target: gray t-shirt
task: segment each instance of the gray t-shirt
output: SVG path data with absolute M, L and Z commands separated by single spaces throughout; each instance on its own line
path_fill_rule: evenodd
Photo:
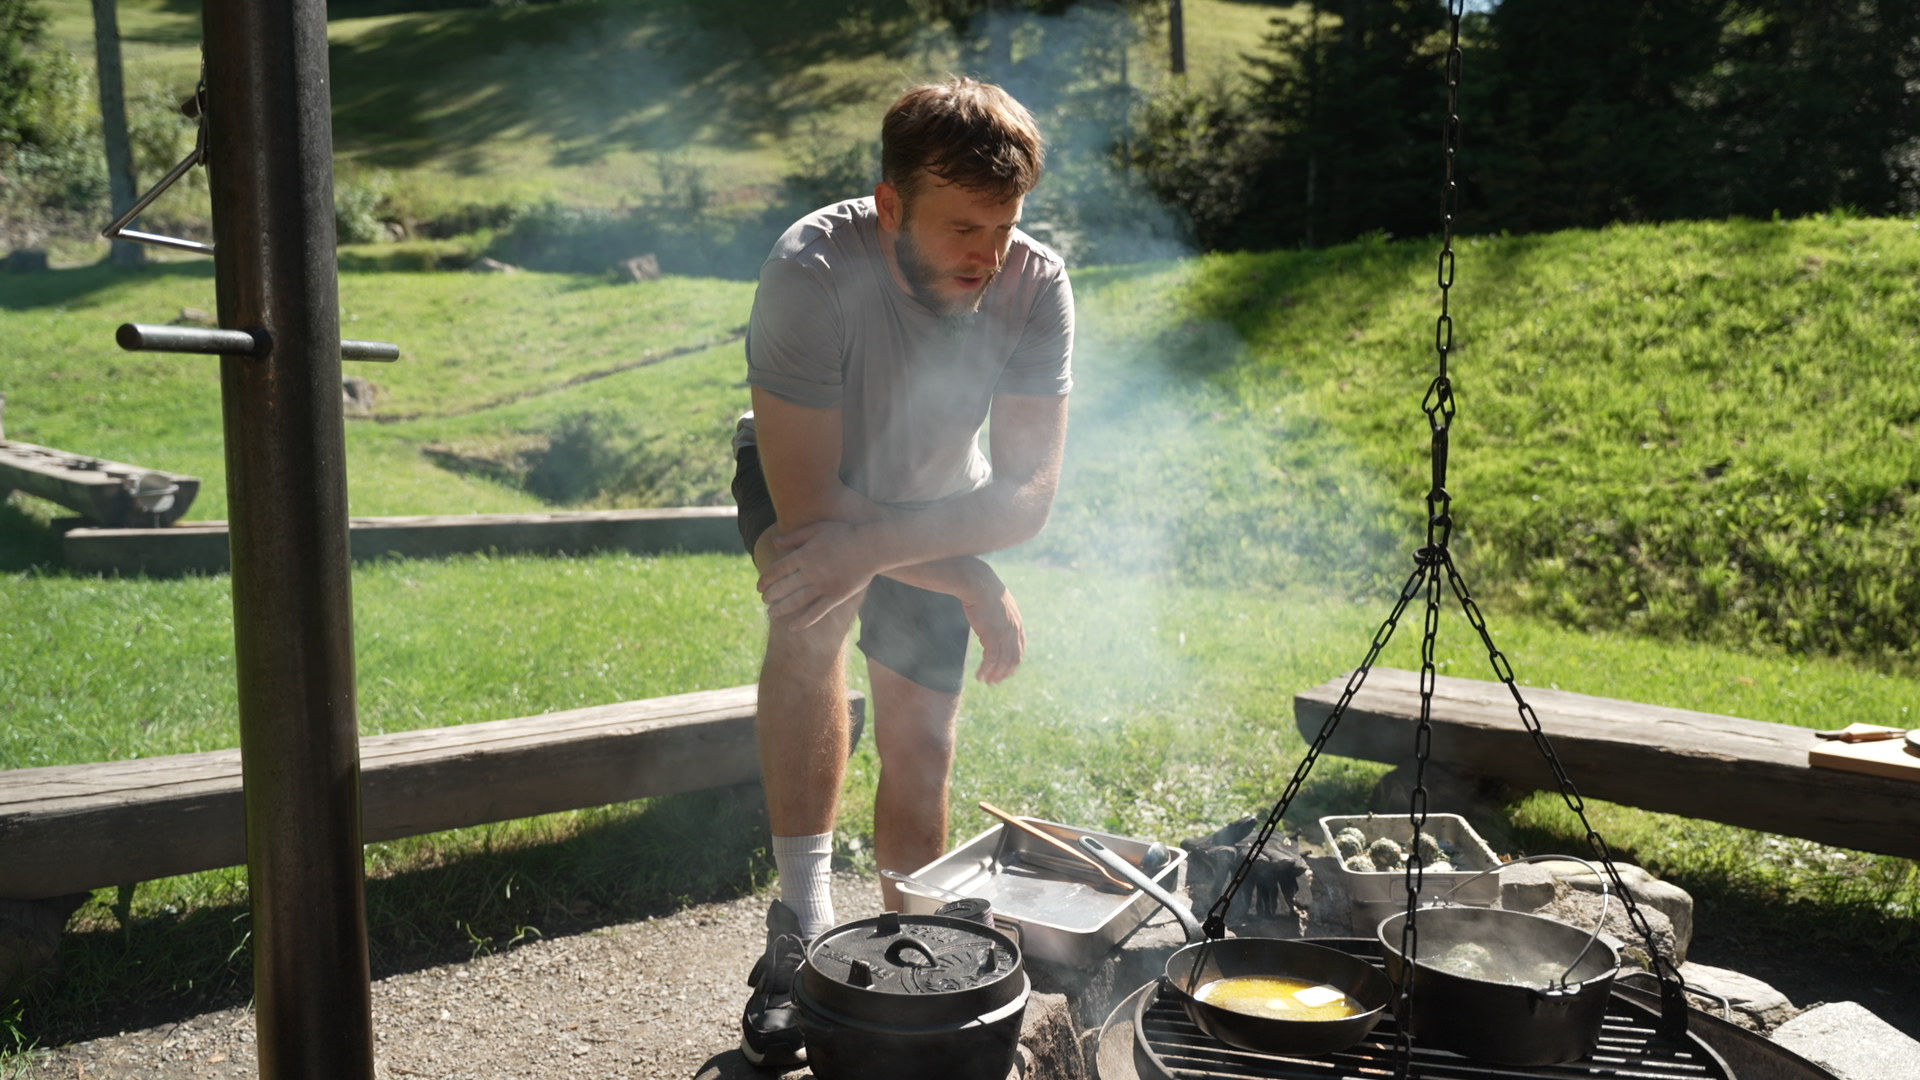
M 841 478 L 850 488 L 880 503 L 919 505 L 971 492 L 986 484 L 992 471 L 977 439 L 995 393 L 1058 397 L 1071 391 L 1072 294 L 1061 258 L 1017 229 L 1005 261 L 974 315 L 940 317 L 898 286 L 883 257 L 873 199 L 863 198 L 831 205 L 798 221 L 779 239 L 761 270 L 747 336 L 748 382 L 787 402 L 807 407 L 843 409 Z M 753 439 L 749 418 L 736 444 Z

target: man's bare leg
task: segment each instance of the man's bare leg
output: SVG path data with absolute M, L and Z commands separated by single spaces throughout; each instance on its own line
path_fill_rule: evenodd
M 857 596 L 806 630 L 797 632 L 779 625 L 769 625 L 767 649 L 759 683 L 756 733 L 773 837 L 805 837 L 832 833 L 848 754 L 849 728 L 844 664 L 847 634 L 861 601 Z M 755 563 L 773 558 L 772 529 L 756 544 Z M 807 927 L 809 933 L 824 927 Z
M 881 763 L 874 815 L 874 852 L 879 868 L 911 873 L 943 853 L 947 843 L 949 778 L 954 755 L 955 725 L 961 695 L 928 689 L 870 659 L 868 664 L 875 742 Z M 888 910 L 901 910 L 901 898 L 892 880 L 881 879 L 884 904 Z

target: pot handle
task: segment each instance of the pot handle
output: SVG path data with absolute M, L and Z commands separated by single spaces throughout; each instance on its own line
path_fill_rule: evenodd
M 1599 880 L 1602 903 L 1599 920 L 1585 945 L 1563 972 L 1559 981 L 1562 988 L 1569 985 L 1567 977 L 1579 964 L 1592 948 L 1605 925 L 1611 897 L 1606 876 L 1591 862 L 1578 856 L 1557 854 L 1542 854 L 1514 859 L 1494 866 L 1476 873 L 1455 884 L 1441 900 L 1446 903 L 1460 887 L 1489 873 L 1494 873 L 1508 865 L 1557 859 L 1577 862 L 1586 867 Z
M 897 966 L 905 967 L 909 966 L 902 958 L 902 953 L 909 949 L 919 952 L 927 959 L 928 963 L 910 965 L 914 967 L 937 967 L 939 962 L 931 947 L 920 939 L 909 935 L 903 935 L 888 945 L 884 954 L 886 959 Z
M 1190 944 L 1205 940 L 1204 930 L 1190 910 L 1180 904 L 1168 893 L 1137 867 L 1123 859 L 1093 837 L 1082 835 L 1079 843 L 1113 873 L 1126 879 L 1173 914 L 1181 926 Z

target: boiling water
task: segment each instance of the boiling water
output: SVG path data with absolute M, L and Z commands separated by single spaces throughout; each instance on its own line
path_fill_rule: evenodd
M 1295 978 L 1254 976 L 1238 976 L 1219 979 L 1203 985 L 1195 996 L 1198 1000 L 1226 1010 L 1263 1018 L 1312 1021 L 1345 1019 L 1367 1011 L 1348 995 L 1329 985 Z

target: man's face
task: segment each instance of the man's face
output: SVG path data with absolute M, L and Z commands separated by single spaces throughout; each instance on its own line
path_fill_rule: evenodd
M 893 212 L 889 214 L 885 194 L 881 199 L 883 225 L 895 230 L 894 253 L 899 272 L 911 293 L 935 313 L 945 316 L 968 314 L 978 309 L 986 289 L 1002 267 L 1025 197 L 1004 201 L 929 177 L 909 206 L 902 204 L 891 185 L 881 185 L 892 198 Z M 889 226 L 888 217 L 898 222 Z

